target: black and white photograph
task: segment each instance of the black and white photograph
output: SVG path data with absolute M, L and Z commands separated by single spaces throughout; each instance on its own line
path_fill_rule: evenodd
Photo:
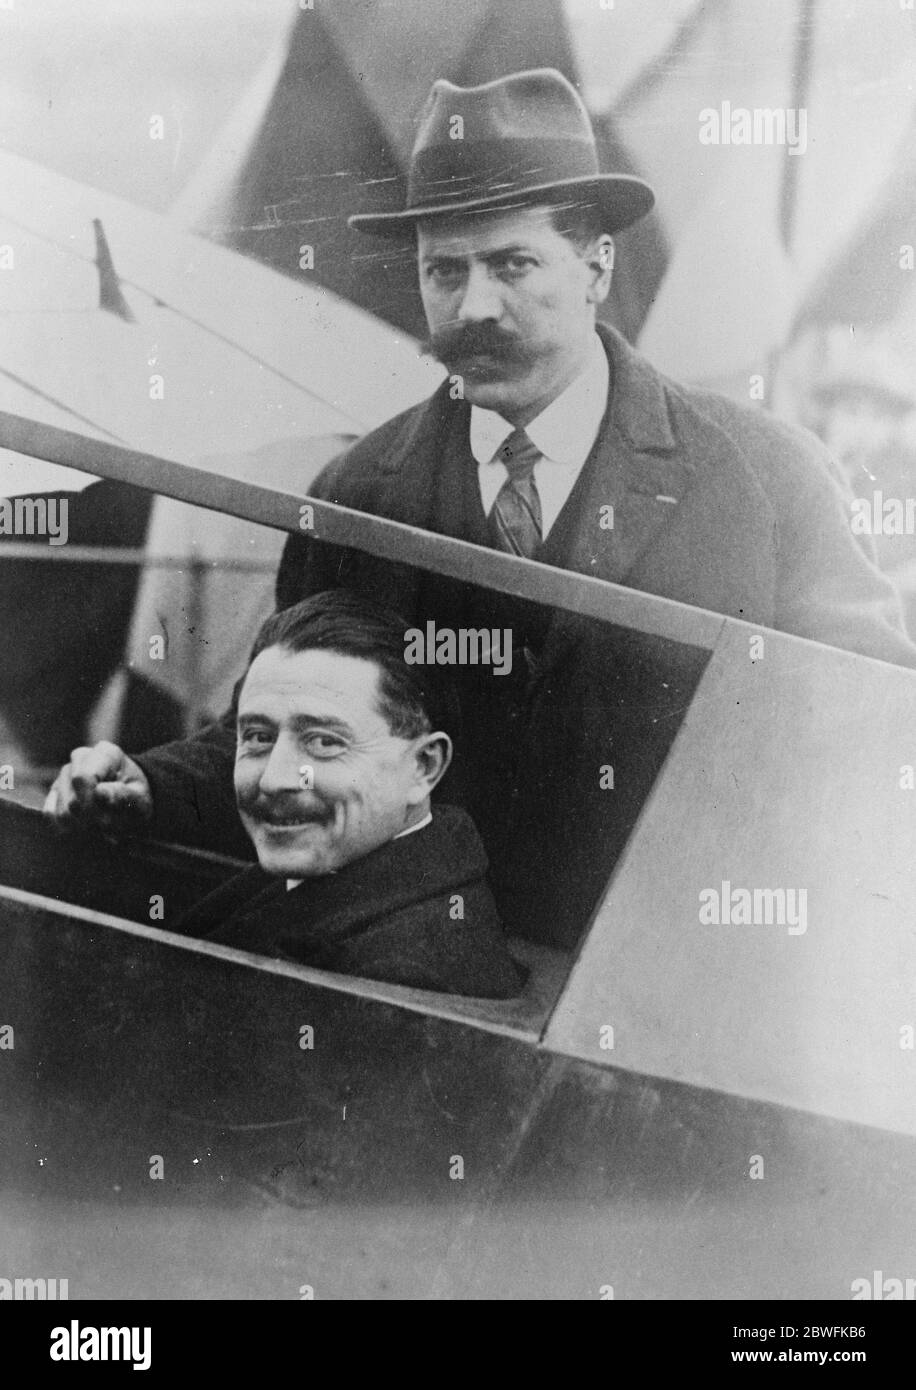
M 916 1301 L 916 0 L 83 0 L 0 0 L 0 1302 L 55 1304 L 33 1362 L 157 1364 L 145 1304 L 297 1301 L 605 1301 L 733 1306 L 711 1344 L 723 1362 L 867 1362 L 862 1303 Z

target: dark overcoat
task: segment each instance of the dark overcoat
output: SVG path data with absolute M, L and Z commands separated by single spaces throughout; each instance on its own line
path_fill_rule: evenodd
M 612 329 L 600 327 L 610 366 L 609 402 L 599 436 L 579 482 L 575 530 L 558 563 L 570 570 L 899 664 L 916 666 L 916 650 L 905 636 L 897 593 L 850 530 L 848 501 L 831 457 L 811 434 L 779 422 L 763 409 L 675 383 L 659 373 Z M 449 798 L 467 804 L 485 836 L 502 913 L 513 931 L 562 944 L 575 940 L 632 827 L 701 674 L 706 656 L 687 647 L 558 612 L 541 624 L 536 665 L 511 734 L 493 716 L 499 678 L 470 690 L 461 760 L 465 783 L 447 787 Z M 455 438 L 467 438 L 468 403 L 452 400 L 448 381 L 431 398 L 370 433 L 324 469 L 310 490 L 316 497 L 443 534 L 468 536 L 467 504 L 458 475 L 447 476 Z M 413 623 L 455 627 L 469 613 L 486 616 L 488 597 L 468 605 L 468 587 L 357 551 L 296 535 L 288 541 L 278 577 L 278 608 L 340 584 L 389 604 Z M 158 833 L 226 849 L 241 844 L 230 789 L 231 740 L 218 728 L 202 738 L 141 757 L 154 787 Z M 512 775 L 500 764 L 500 747 L 513 743 Z M 613 529 L 601 525 L 608 505 L 613 507 Z M 608 795 L 606 768 L 613 768 L 613 795 Z M 479 694 L 485 714 L 474 721 Z
M 306 879 L 293 889 L 255 866 L 222 884 L 186 914 L 177 931 L 324 970 L 437 991 L 480 997 L 508 998 L 520 993 L 521 976 L 507 949 L 497 911 L 486 879 L 487 859 L 470 817 L 458 808 L 439 805 L 429 825 L 409 835 L 396 838 L 335 873 Z

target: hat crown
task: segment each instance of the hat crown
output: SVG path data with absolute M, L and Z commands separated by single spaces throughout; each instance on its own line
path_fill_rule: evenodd
M 549 139 L 568 139 L 595 148 L 595 138 L 586 108 L 572 84 L 558 70 L 545 68 L 519 72 L 478 86 L 463 88 L 441 78 L 434 83 L 422 115 L 413 152 L 413 159 L 430 147 L 466 142 L 477 142 Z M 454 120 L 460 118 L 460 127 Z
M 588 113 L 573 84 L 556 69 L 540 68 L 514 73 L 478 86 L 463 88 L 445 79 L 436 80 L 423 109 L 407 175 L 406 204 L 402 212 L 355 214 L 349 225 L 368 231 L 391 235 L 421 219 L 487 209 L 524 207 L 562 195 L 598 203 L 606 215 L 606 230 L 613 233 L 646 215 L 655 200 L 651 190 L 642 180 L 626 174 L 605 174 L 600 171 L 596 139 Z

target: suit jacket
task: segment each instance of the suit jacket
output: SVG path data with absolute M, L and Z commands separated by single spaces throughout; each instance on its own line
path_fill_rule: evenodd
M 307 879 L 291 890 L 256 866 L 228 880 L 189 911 L 176 929 L 185 933 L 326 970 L 432 990 L 481 997 L 508 998 L 520 993 L 521 975 L 508 952 L 496 908 L 485 878 L 488 860 L 470 817 L 456 807 L 438 806 L 429 827 L 391 841 L 334 874 Z M 461 918 L 455 896 L 461 896 Z
M 916 665 L 916 650 L 904 635 L 897 594 L 851 532 L 843 493 L 831 458 L 813 436 L 777 421 L 764 411 L 663 378 L 613 330 L 599 327 L 612 373 L 609 404 L 596 445 L 579 482 L 576 525 L 561 562 L 565 568 L 901 664 Z M 512 931 L 564 943 L 575 939 L 633 824 L 702 670 L 704 657 L 691 649 L 559 612 L 547 624 L 523 719 L 527 744 L 518 748 L 519 777 L 511 790 L 493 788 L 493 798 L 512 797 L 515 810 L 498 845 L 486 837 L 501 910 Z M 468 404 L 451 400 L 447 382 L 430 399 L 372 432 L 327 467 L 311 487 L 315 496 L 444 534 L 467 534 L 466 503 L 443 476 L 450 442 L 467 430 Z M 278 608 L 321 590 L 343 584 L 388 603 L 414 624 L 433 616 L 442 627 L 467 608 L 460 585 L 354 550 L 295 535 L 288 540 L 277 581 Z M 240 830 L 231 797 L 226 731 L 216 727 L 200 738 L 141 757 L 154 789 L 158 833 L 237 852 Z M 485 827 L 486 768 L 470 769 L 471 796 L 453 788 Z M 599 767 L 614 767 L 614 795 L 599 786 Z M 614 505 L 614 530 L 600 527 L 601 508 Z

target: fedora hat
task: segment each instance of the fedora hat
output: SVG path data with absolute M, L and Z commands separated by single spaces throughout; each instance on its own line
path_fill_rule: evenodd
M 516 73 L 476 87 L 461 88 L 444 79 L 435 81 L 423 112 L 408 169 L 406 207 L 400 212 L 357 213 L 349 218 L 349 226 L 373 235 L 397 236 L 420 220 L 492 208 L 529 206 L 540 201 L 555 201 L 555 195 L 566 191 L 578 201 L 595 202 L 605 215 L 607 233 L 619 232 L 649 212 L 655 202 L 652 188 L 638 177 L 600 172 L 595 137 L 586 108 L 572 84 L 556 69 L 536 69 Z

